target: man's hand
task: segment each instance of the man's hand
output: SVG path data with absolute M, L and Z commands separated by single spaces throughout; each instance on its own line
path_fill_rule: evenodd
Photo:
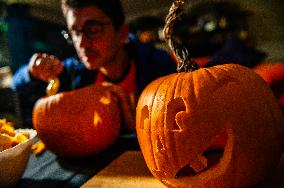
M 51 79 L 53 79 L 57 77 L 62 71 L 63 70 L 63 66 L 60 61 L 59 59 L 52 55 L 36 53 L 37 54 L 34 54 L 30 60 L 29 65 L 29 71 L 31 75 L 32 76 L 43 81 L 47 82 Z

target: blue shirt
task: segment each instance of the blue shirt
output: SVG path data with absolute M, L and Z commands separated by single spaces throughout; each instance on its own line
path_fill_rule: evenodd
M 156 48 L 152 45 L 143 44 L 132 38 L 130 38 L 130 42 L 125 46 L 131 58 L 133 59 L 136 66 L 136 83 L 137 95 L 139 96 L 147 84 L 159 77 L 176 72 L 176 65 L 167 52 Z M 30 76 L 27 64 L 18 70 L 14 75 L 12 83 L 12 88 L 17 94 L 19 102 L 19 105 L 22 117 L 23 125 L 28 127 L 32 127 L 32 113 L 33 107 L 37 99 L 46 95 L 45 90 L 48 84 Z M 63 63 L 64 67 L 62 72 L 59 76 L 60 82 L 61 84 L 59 92 L 72 90 L 84 87 L 94 83 L 98 73 L 97 71 L 88 70 L 80 61 L 77 56 L 66 59 Z

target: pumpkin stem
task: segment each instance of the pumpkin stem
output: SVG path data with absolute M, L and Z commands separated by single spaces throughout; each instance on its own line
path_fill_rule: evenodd
M 180 17 L 183 13 L 183 9 L 182 7 L 185 1 L 181 0 L 174 0 L 174 1 L 170 9 L 165 21 L 166 24 L 165 24 L 163 32 L 164 32 L 164 37 L 170 48 L 174 53 L 177 59 L 178 63 L 177 71 L 180 72 L 190 72 L 198 69 L 199 68 L 196 62 L 190 57 L 187 49 L 178 38 L 173 36 L 173 31 L 174 25 L 176 21 L 181 19 Z

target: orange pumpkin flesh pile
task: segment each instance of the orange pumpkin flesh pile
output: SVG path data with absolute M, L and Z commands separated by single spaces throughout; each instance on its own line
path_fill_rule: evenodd
M 266 178 L 278 163 L 282 152 L 284 127 L 284 121 L 277 101 L 269 87 L 263 80 L 250 69 L 234 64 L 228 64 L 196 70 L 190 73 L 177 73 L 157 79 L 145 88 L 138 101 L 136 121 L 138 138 L 146 163 L 153 175 L 169 187 L 248 187 L 256 184 Z M 212 149 L 219 149 L 215 157 Z
M 108 89 L 99 85 L 92 85 L 87 87 L 73 91 L 63 92 L 49 97 L 43 98 L 38 100 L 34 108 L 33 115 L 33 122 L 34 126 L 37 131 L 39 136 L 46 146 L 49 149 L 60 156 L 67 157 L 77 157 L 96 154 L 107 148 L 110 145 L 117 139 L 120 131 L 120 113 L 116 98 L 113 97 Z

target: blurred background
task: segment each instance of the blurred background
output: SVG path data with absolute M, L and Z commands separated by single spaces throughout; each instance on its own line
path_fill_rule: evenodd
M 225 0 L 221 1 L 215 0 L 185 0 L 186 12 L 181 23 L 177 24 L 175 31 L 180 38 L 190 49 L 192 57 L 203 57 L 210 56 L 225 44 L 228 38 L 236 38 L 242 41 L 247 45 L 257 49 L 265 54 L 262 58 L 266 61 L 284 62 L 284 1 L 282 0 Z M 60 0 L 0 0 L 0 85 L 1 89 L 7 92 L 0 92 L 0 101 L 6 104 L 0 104 L 0 115 L 10 114 L 14 109 L 14 101 L 8 98 L 12 95 L 9 90 L 9 83 L 14 72 L 22 65 L 28 63 L 29 59 L 34 52 L 46 52 L 55 55 L 61 59 L 63 59 L 75 53 L 73 48 L 68 41 L 64 39 L 65 22 L 61 12 Z M 122 0 L 130 29 L 142 42 L 150 43 L 168 51 L 167 45 L 163 42 L 163 37 L 161 32 L 164 25 L 164 20 L 172 3 L 172 0 Z
M 204 38 L 208 41 L 214 34 L 218 33 L 223 36 L 233 32 L 239 32 L 240 37 L 249 39 L 252 45 L 267 53 L 267 60 L 284 60 L 284 37 L 283 33 L 284 29 L 284 15 L 283 9 L 284 5 L 284 1 L 280 0 L 245 0 L 247 1 L 235 0 L 219 1 L 213 0 L 209 1 L 201 0 L 186 0 L 185 4 L 188 9 L 189 16 L 186 23 L 183 25 L 182 34 L 193 47 L 190 48 L 200 51 L 198 46 L 204 46 Z M 60 0 L 0 0 L 0 67 L 9 65 L 13 73 L 20 65 L 27 63 L 32 53 L 36 51 L 43 51 L 55 54 L 60 58 L 64 58 L 74 52 L 72 47 L 66 41 L 62 36 L 62 32 L 65 28 L 64 20 L 61 13 L 60 4 Z M 171 0 L 122 0 L 126 14 L 127 22 L 131 24 L 132 31 L 139 35 L 144 30 L 151 30 L 158 33 L 163 26 L 164 19 L 172 2 Z M 219 39 L 212 39 L 216 43 L 223 43 L 219 35 Z M 139 17 L 147 17 L 144 20 Z M 223 1 L 223 5 L 216 5 L 217 3 L 222 4 Z M 232 4 L 232 7 L 226 4 Z

